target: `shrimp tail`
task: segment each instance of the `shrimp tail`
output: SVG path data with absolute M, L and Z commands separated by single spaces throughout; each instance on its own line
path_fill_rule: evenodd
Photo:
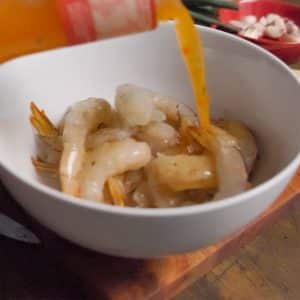
M 33 158 L 32 156 L 31 160 L 34 167 L 39 171 L 55 174 L 58 174 L 58 167 L 57 165 L 44 162 L 37 157 L 38 158 Z
M 34 102 L 31 102 L 30 105 L 31 114 L 30 117 L 30 121 L 33 127 L 37 130 L 38 134 L 44 137 L 51 137 L 58 136 L 58 130 L 50 120 L 44 111 L 39 109 Z
M 107 182 L 108 187 L 112 198 L 115 205 L 124 207 L 125 205 L 125 198 L 126 198 L 125 194 L 125 190 L 123 182 L 118 178 L 116 177 L 110 177 Z

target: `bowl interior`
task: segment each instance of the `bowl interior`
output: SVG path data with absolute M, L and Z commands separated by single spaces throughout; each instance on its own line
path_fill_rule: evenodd
M 115 90 L 118 85 L 126 82 L 138 84 L 170 96 L 189 105 L 193 105 L 193 96 L 189 80 L 178 48 L 172 24 L 166 24 L 154 32 L 93 43 L 29 56 L 6 63 L 0 67 L 0 88 L 1 92 L 0 105 L 0 162 L 7 166 L 16 174 L 31 180 L 43 181 L 32 167 L 30 158 L 35 152 L 33 132 L 29 123 L 29 103 L 32 99 L 39 107 L 44 109 L 54 121 L 58 120 L 68 106 L 79 100 L 92 96 L 105 98 L 113 102 Z M 299 114 L 300 103 L 296 97 L 299 92 L 299 85 L 286 67 L 275 58 L 251 44 L 218 31 L 203 28 L 202 32 L 205 48 L 207 78 L 213 117 L 218 118 L 235 119 L 243 121 L 252 129 L 258 140 L 260 152 L 260 157 L 254 177 L 254 183 L 260 183 L 270 178 L 290 163 L 298 153 L 300 148 L 300 141 L 298 137 L 300 130 Z

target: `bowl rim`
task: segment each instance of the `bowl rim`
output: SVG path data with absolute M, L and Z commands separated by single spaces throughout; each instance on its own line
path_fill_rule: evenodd
M 39 193 L 45 194 L 55 199 L 55 201 L 61 201 L 65 204 L 79 207 L 85 210 L 92 210 L 115 215 L 135 217 L 171 217 L 178 216 L 199 214 L 212 211 L 221 210 L 241 203 L 249 199 L 265 192 L 278 184 L 295 171 L 300 164 L 300 148 L 299 151 L 293 159 L 283 168 L 272 177 L 260 184 L 249 190 L 231 197 L 228 197 L 218 201 L 210 202 L 183 207 L 165 208 L 146 208 L 124 207 L 114 206 L 106 204 L 85 200 L 78 201 L 78 198 L 64 194 L 60 191 L 54 189 L 33 179 L 25 177 L 7 164 L 1 156 L 0 158 L 0 167 L 12 177 L 16 180 L 35 190 Z M 228 33 L 202 26 L 197 25 L 197 30 L 201 32 L 210 34 L 236 42 L 251 48 L 267 58 L 270 62 L 272 61 L 288 73 L 290 77 L 298 83 L 296 75 L 281 60 L 264 49 L 248 41 L 235 36 Z M 29 57 L 34 57 L 46 55 L 50 52 L 57 52 L 70 51 L 70 48 L 85 47 L 85 45 L 78 45 L 72 47 L 45 51 L 41 53 L 29 54 L 19 58 L 15 58 L 1 65 L 0 69 L 16 61 L 25 60 Z M 170 28 L 173 22 L 171 21 L 161 25 Z M 299 90 L 300 92 L 300 83 Z

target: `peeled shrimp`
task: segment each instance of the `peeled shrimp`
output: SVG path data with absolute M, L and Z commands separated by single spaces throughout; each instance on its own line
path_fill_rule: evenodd
M 219 125 L 226 131 L 234 137 L 235 137 L 240 151 L 245 163 L 248 174 L 252 171 L 254 164 L 256 160 L 258 151 L 257 146 L 255 139 L 253 135 L 250 131 L 243 123 L 236 121 L 226 121 L 228 120 L 219 122 Z
M 61 157 L 61 150 L 56 150 L 53 146 L 49 145 L 48 141 L 43 138 L 39 137 L 41 136 L 36 136 L 35 138 L 35 142 L 37 150 L 37 156 L 39 160 L 45 163 L 53 164 L 58 165 Z
M 257 154 L 257 145 L 251 133 L 243 124 L 233 121 L 216 122 L 218 127 L 212 125 L 210 129 L 199 129 L 197 115 L 188 107 L 158 93 L 133 85 L 123 85 L 118 88 L 116 95 L 116 111 L 104 100 L 91 98 L 77 103 L 67 111 L 59 125 L 54 126 L 45 113 L 33 104 L 31 106 L 31 123 L 37 131 L 38 155 L 31 160 L 36 169 L 60 176 L 62 192 L 88 200 L 121 206 L 156 207 L 172 207 L 195 204 L 231 196 L 248 188 L 248 175 L 252 170 Z
M 83 163 L 86 151 L 86 142 L 88 134 L 97 129 L 98 126 L 103 123 L 108 123 L 111 116 L 111 107 L 105 100 L 93 98 L 89 98 L 89 99 L 81 101 L 72 106 L 65 116 L 63 135 L 63 150 L 59 170 L 62 188 L 62 192 L 75 196 L 79 196 L 80 189 L 80 177 Z
M 265 30 L 265 26 L 263 24 L 259 23 L 256 23 L 249 26 L 248 26 L 241 31 L 240 34 L 246 37 L 256 39 L 261 38 L 264 34 Z
M 187 123 L 187 125 L 195 125 L 199 122 L 197 116 L 191 108 L 168 97 L 165 97 L 158 94 L 155 94 L 154 101 L 156 108 L 163 112 L 166 115 L 167 119 L 173 123 L 177 123 L 182 122 Z
M 190 108 L 168 97 L 163 96 L 155 92 L 145 88 L 131 84 L 126 84 L 118 87 L 116 97 L 116 106 L 117 110 L 127 122 L 130 126 L 142 125 L 146 125 L 150 123 L 150 121 L 163 121 L 167 118 L 170 122 L 179 122 L 181 118 L 186 121 L 191 125 L 197 124 L 197 116 Z
M 122 140 L 126 138 L 129 138 L 134 132 L 134 130 L 129 129 L 109 128 L 103 128 L 94 133 L 89 135 L 87 138 L 87 147 L 88 149 L 92 149 L 107 142 Z
M 235 138 L 225 131 L 217 127 L 212 126 L 211 130 L 206 132 L 199 132 L 199 130 L 191 128 L 191 133 L 198 141 L 201 144 L 209 150 L 214 156 L 216 163 L 216 169 L 218 180 L 218 191 L 214 197 L 214 200 L 218 200 L 227 197 L 237 194 L 247 189 L 248 185 L 248 178 L 245 164 L 239 149 L 237 141 Z
M 252 15 L 248 15 L 250 16 L 246 16 L 241 19 L 241 21 L 249 26 L 250 25 L 252 25 L 256 23 L 257 21 L 257 20 L 256 16 Z
M 148 187 L 149 195 L 152 200 L 152 206 L 155 207 L 161 208 L 174 207 L 179 206 L 181 202 L 182 204 L 183 199 L 181 193 L 175 192 L 170 189 L 159 181 L 156 175 L 155 168 L 154 169 L 152 163 L 151 163 L 147 166 L 146 170 Z
M 108 178 L 132 170 L 137 170 L 147 165 L 151 158 L 151 152 L 149 147 L 146 143 L 138 142 L 132 139 L 128 138 L 124 140 L 106 143 L 97 148 L 96 148 L 89 153 L 86 158 L 86 162 L 81 182 L 81 197 L 90 200 L 103 202 L 103 187 Z
M 166 123 L 162 122 L 152 122 L 144 127 L 140 129 L 140 130 L 135 136 L 140 140 L 148 143 L 151 148 L 153 154 L 164 150 L 169 147 L 176 145 L 179 135 L 177 131 L 170 125 Z
M 118 87 L 117 89 L 115 103 L 117 110 L 121 116 L 129 126 L 143 126 L 148 124 L 151 120 L 154 109 L 153 96 L 153 92 L 146 89 L 142 88 L 129 84 L 125 84 Z
M 283 18 L 276 14 L 268 14 L 265 18 L 267 23 L 264 32 L 265 36 L 273 39 L 277 39 L 281 37 L 287 33 L 287 29 Z
M 166 156 L 168 155 L 160 155 L 151 161 L 152 168 L 152 172 L 154 172 L 156 179 L 170 189 L 175 192 L 193 189 L 200 189 L 215 188 L 217 185 L 214 163 L 211 157 L 207 155 L 187 155 L 181 154 L 183 155 Z

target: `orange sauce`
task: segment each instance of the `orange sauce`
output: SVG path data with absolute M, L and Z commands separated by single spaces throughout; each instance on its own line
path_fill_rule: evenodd
M 200 119 L 200 124 L 203 129 L 209 129 L 210 124 L 209 100 L 206 86 L 205 73 L 204 58 L 203 49 L 199 35 L 199 34 L 194 25 L 194 23 L 187 9 L 183 5 L 180 0 L 158 0 L 156 12 L 158 21 L 166 21 L 171 19 L 175 21 L 175 27 L 180 49 L 182 54 L 191 78 L 195 98 Z
M 54 0 L 0 0 L 0 16 L 1 24 L 5 24 L 0 26 L 0 62 L 24 54 L 31 53 L 57 47 L 63 46 L 67 44 L 56 10 L 56 5 Z

